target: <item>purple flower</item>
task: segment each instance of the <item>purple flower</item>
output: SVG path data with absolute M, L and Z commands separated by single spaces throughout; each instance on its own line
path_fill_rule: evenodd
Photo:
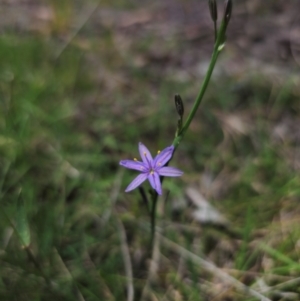
M 148 179 L 153 189 L 155 189 L 158 194 L 162 196 L 162 188 L 160 180 L 160 176 L 179 177 L 184 173 L 177 168 L 164 166 L 171 158 L 174 150 L 174 146 L 173 145 L 166 148 L 160 152 L 158 152 L 157 156 L 153 159 L 147 147 L 140 142 L 139 145 L 139 152 L 143 162 L 137 161 L 137 159 L 131 160 L 121 160 L 119 164 L 129 169 L 137 170 L 142 173 L 138 175 L 129 185 L 124 192 L 128 192 L 136 188 L 141 184 L 147 179 Z

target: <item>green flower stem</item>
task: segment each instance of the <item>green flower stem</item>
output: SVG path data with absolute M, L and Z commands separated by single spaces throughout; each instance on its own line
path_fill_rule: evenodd
M 215 43 L 213 52 L 211 60 L 205 77 L 198 95 L 190 112 L 181 130 L 175 138 L 172 143 L 176 149 L 184 136 L 190 125 L 190 124 L 194 117 L 202 100 L 205 93 L 208 85 L 217 60 L 220 53 L 224 47 L 226 25 L 224 21 L 222 21 L 221 26 L 218 33 L 216 42 Z
M 158 195 L 156 192 L 156 191 L 153 190 L 152 199 L 151 216 L 151 240 L 150 242 L 151 250 L 153 249 L 155 233 L 156 221 L 156 211 Z

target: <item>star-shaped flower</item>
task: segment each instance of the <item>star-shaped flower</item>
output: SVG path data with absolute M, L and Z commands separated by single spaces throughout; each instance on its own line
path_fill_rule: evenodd
M 153 159 L 147 147 L 140 142 L 139 145 L 139 152 L 143 162 L 137 161 L 137 159 L 131 160 L 121 160 L 119 164 L 129 169 L 137 170 L 142 173 L 138 175 L 129 185 L 124 192 L 128 192 L 136 188 L 141 184 L 147 179 L 150 183 L 153 189 L 155 189 L 158 194 L 162 196 L 162 188 L 160 178 L 160 176 L 177 177 L 181 176 L 183 173 L 182 171 L 173 167 L 163 166 L 171 159 L 174 149 L 173 145 L 166 148 L 160 152 L 158 152 L 157 156 Z

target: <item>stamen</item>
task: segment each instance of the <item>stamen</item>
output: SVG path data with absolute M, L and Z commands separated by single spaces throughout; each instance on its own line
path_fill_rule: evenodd
M 155 173 L 154 172 L 152 169 L 150 172 L 151 175 Z
M 158 154 L 162 151 L 158 150 L 157 153 Z
M 137 158 L 134 158 L 134 161 L 137 161 Z

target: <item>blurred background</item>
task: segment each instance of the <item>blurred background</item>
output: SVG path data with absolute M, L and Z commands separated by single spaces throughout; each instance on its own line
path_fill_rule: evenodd
M 254 293 L 261 293 L 271 300 L 300 300 L 300 212 L 299 208 L 300 196 L 300 101 L 300 2 L 296 0 L 236 0 L 228 29 L 226 45 L 219 58 L 203 102 L 171 164 L 184 171 L 184 177 L 164 180 L 164 195 L 159 202 L 158 235 L 152 262 L 149 257 L 150 220 L 147 208 L 138 190 L 125 194 L 124 190 L 137 173 L 119 167 L 119 160 L 138 157 L 138 142 L 142 142 L 154 153 L 172 143 L 177 125 L 174 95 L 179 92 L 185 104 L 185 112 L 189 112 L 207 70 L 214 43 L 213 25 L 206 0 L 115 1 L 69 0 L 1 0 L 0 5 L 0 229 L 0 300 L 158 300 L 258 300 Z M 217 1 L 220 20 L 223 13 L 223 1 Z M 144 187 L 147 194 L 149 186 L 146 182 Z

